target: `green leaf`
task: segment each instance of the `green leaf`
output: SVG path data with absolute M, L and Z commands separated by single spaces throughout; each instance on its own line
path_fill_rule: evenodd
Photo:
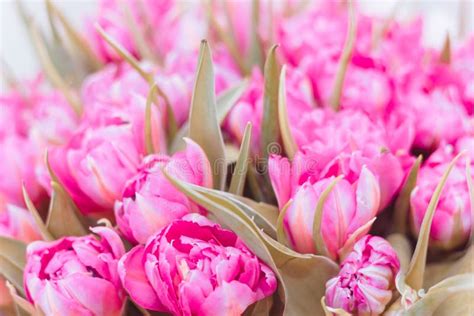
M 243 316 L 266 316 L 270 315 L 270 313 L 273 303 L 273 295 L 260 300 L 248 307 L 246 311 L 244 312 Z
M 217 116 L 220 126 L 229 112 L 245 91 L 248 86 L 248 80 L 242 80 L 241 82 L 231 87 L 224 91 L 218 96 L 216 101 L 217 107 Z M 185 144 L 182 138 L 189 134 L 189 122 L 187 121 L 174 136 L 172 144 L 170 148 L 171 153 L 175 153 L 183 148 Z
M 250 148 L 251 132 L 252 126 L 249 121 L 245 129 L 243 138 L 238 158 L 235 166 L 230 185 L 229 192 L 238 195 L 242 195 L 244 189 L 245 183 L 249 162 L 249 152 Z
M 348 1 L 348 15 L 349 19 L 347 37 L 342 51 L 340 57 L 336 74 L 331 94 L 329 100 L 329 104 L 336 112 L 340 106 L 340 101 L 343 89 L 345 76 L 347 71 L 348 66 L 351 60 L 353 51 L 355 45 L 355 41 L 357 32 L 357 26 L 356 15 L 354 11 L 354 5 L 352 1 Z
M 443 307 L 448 311 L 450 315 L 459 315 L 461 314 L 452 313 L 454 308 L 459 308 L 457 301 L 451 301 L 452 295 L 465 294 L 470 293 L 470 298 L 474 297 L 474 274 L 470 273 L 471 274 L 462 274 L 451 277 L 444 280 L 429 289 L 425 296 L 424 296 L 406 310 L 403 315 L 411 316 L 424 315 L 433 315 L 440 305 L 446 302 L 451 303 L 450 305 Z M 463 301 L 463 304 L 466 304 L 470 307 L 466 310 L 470 310 L 471 313 L 474 306 L 472 298 L 470 301 Z M 446 313 L 441 315 L 447 315 Z
M 435 211 L 443 188 L 452 169 L 459 158 L 464 153 L 459 153 L 452 161 L 443 175 L 434 192 L 431 199 L 422 222 L 415 250 L 407 273 L 403 281 L 414 290 L 420 290 L 423 285 L 424 274 L 429 241 L 431 226 Z
M 151 154 L 156 153 L 156 149 L 154 147 L 153 137 L 152 122 L 152 100 L 157 88 L 157 84 L 152 84 L 152 85 L 149 91 L 146 102 L 145 115 L 144 130 L 145 128 L 145 146 L 146 152 L 147 154 Z
M 30 22 L 29 28 L 33 43 L 36 49 L 41 63 L 45 73 L 49 80 L 64 96 L 70 105 L 77 115 L 80 115 L 82 112 L 82 106 L 80 102 L 79 97 L 76 92 L 72 90 L 61 75 L 61 74 L 56 67 L 49 53 L 44 39 L 39 32 L 37 26 Z
M 35 308 L 32 304 L 22 297 L 18 295 L 18 294 L 15 288 L 12 284 L 7 281 L 6 283 L 6 287 L 8 288 L 10 294 L 13 299 L 15 306 L 16 311 L 16 315 L 20 316 L 35 315 L 33 316 L 40 315 L 36 313 Z
M 16 240 L 6 237 L 0 236 L 0 275 L 2 275 L 16 287 L 18 291 L 20 291 L 22 295 L 24 295 L 23 284 L 23 270 L 26 263 L 26 244 L 20 241 Z
M 259 27 L 260 26 L 259 19 L 261 13 L 260 10 L 260 0 L 252 0 L 251 17 L 251 30 L 250 34 L 251 38 L 250 41 L 249 58 L 248 56 L 249 65 L 248 69 L 252 69 L 253 65 L 258 65 L 259 67 L 263 67 L 263 55 L 259 33 L 260 32 Z
M 34 219 L 40 233 L 42 237 L 45 241 L 49 241 L 54 240 L 53 236 L 51 234 L 48 230 L 45 224 L 38 211 L 32 202 L 28 194 L 24 185 L 22 187 L 23 196 L 25 204 L 27 208 L 31 213 Z
M 85 220 L 82 216 L 69 195 L 62 185 L 49 164 L 48 158 L 46 155 L 46 163 L 50 174 L 52 191 L 46 224 L 47 229 L 55 239 L 67 236 L 81 236 L 89 234 L 85 224 L 84 225 Z
M 406 234 L 408 230 L 408 224 L 407 217 L 409 212 L 410 204 L 410 197 L 412 191 L 416 185 L 418 173 L 422 161 L 422 157 L 420 154 L 412 166 L 404 184 L 398 197 L 395 203 L 394 210 L 394 232 L 401 234 Z
M 326 245 L 323 239 L 322 234 L 321 226 L 323 214 L 324 205 L 327 199 L 337 183 L 344 177 L 340 175 L 330 182 L 329 184 L 321 194 L 317 203 L 313 223 L 313 239 L 315 247 L 317 253 L 326 257 L 330 256 L 326 246 Z
M 291 160 L 294 156 L 298 149 L 296 142 L 293 137 L 291 131 L 288 117 L 286 95 L 286 66 L 283 66 L 281 73 L 279 84 L 278 99 L 278 108 L 279 128 L 281 133 L 283 145 L 287 156 Z
M 290 244 L 286 236 L 284 226 L 284 220 L 287 212 L 293 200 L 290 199 L 284 206 L 281 211 L 278 217 L 276 226 L 277 240 L 280 243 L 290 248 Z
M 213 12 L 213 8 L 210 2 L 206 2 L 207 9 L 206 12 L 209 19 L 209 29 L 212 29 L 215 33 L 220 41 L 225 45 L 230 55 L 239 69 L 240 73 L 244 75 L 248 74 L 249 70 L 242 57 L 243 57 L 239 50 L 238 45 L 236 41 L 235 36 L 233 36 L 232 31 L 221 27 L 220 23 L 217 21 L 216 16 Z M 228 23 L 227 28 L 231 28 L 232 24 Z
M 263 217 L 268 224 L 276 231 L 276 225 L 278 217 L 279 212 L 278 208 L 274 205 L 269 204 L 262 202 L 258 202 L 246 197 L 238 196 L 231 196 L 240 202 L 246 205 L 251 209 L 255 211 L 258 215 L 257 216 Z
M 125 23 L 133 38 L 135 46 L 137 49 L 140 55 L 143 59 L 147 59 L 151 61 L 157 61 L 150 46 L 148 45 L 144 34 L 140 29 L 139 25 L 132 14 L 133 10 L 131 3 L 126 1 L 119 1 L 119 5 L 121 6 L 121 10 L 124 14 L 125 18 Z
M 448 32 L 446 35 L 446 37 L 440 55 L 440 62 L 446 64 L 450 64 L 451 62 L 451 42 L 450 37 Z
M 153 81 L 153 76 L 141 67 L 138 60 L 134 57 L 118 42 L 114 39 L 98 24 L 96 24 L 95 27 L 98 33 L 117 53 L 120 57 L 139 73 L 142 78 L 151 84 Z
M 77 50 L 81 51 L 87 59 L 88 64 L 92 69 L 96 70 L 100 69 L 103 65 L 102 61 L 98 57 L 94 52 L 88 42 L 83 37 L 72 25 L 60 10 L 53 4 L 51 0 L 46 0 L 47 9 L 50 14 L 58 19 L 62 25 L 71 42 L 73 43 Z
M 201 44 L 200 54 L 191 106 L 189 121 L 189 137 L 202 147 L 210 162 L 213 173 L 213 179 L 214 187 L 223 189 L 225 186 L 227 168 L 225 156 L 224 144 L 217 116 L 216 109 L 214 75 L 211 52 L 207 41 L 202 41 Z
M 264 68 L 264 85 L 263 108 L 263 114 L 261 132 L 261 157 L 267 160 L 269 155 L 269 146 L 275 144 L 279 144 L 279 139 L 280 137 L 278 113 L 279 83 L 280 73 L 279 66 L 277 61 L 276 52 L 278 45 L 274 45 L 270 50 Z
M 226 193 L 222 191 L 214 190 L 190 184 L 188 184 L 189 188 L 194 190 L 200 193 L 210 200 L 216 201 L 222 204 L 228 205 L 230 209 L 234 210 L 239 209 L 236 212 L 244 214 L 257 224 L 259 228 L 263 229 L 264 232 L 271 237 L 276 237 L 276 229 L 272 217 L 268 215 L 269 210 L 265 213 L 261 211 L 258 211 L 248 204 L 241 201 L 241 197 L 230 193 Z
M 358 240 L 364 236 L 369 232 L 371 227 L 376 220 L 376 217 L 374 217 L 356 230 L 356 231 L 352 233 L 346 241 L 343 247 L 338 251 L 339 261 L 340 262 L 342 262 L 350 253 L 352 251 L 355 244 Z

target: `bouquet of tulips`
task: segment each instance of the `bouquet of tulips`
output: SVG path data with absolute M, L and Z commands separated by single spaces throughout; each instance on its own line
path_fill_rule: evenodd
M 20 80 L 6 66 L 2 75 L 11 88 L 0 96 L 0 315 L 213 315 L 472 315 L 474 311 L 474 219 L 474 36 L 452 41 L 449 36 L 438 50 L 422 45 L 423 19 L 401 22 L 393 15 L 385 19 L 366 16 L 353 1 L 242 0 L 234 1 L 99 0 L 95 16 L 86 17 L 81 28 L 74 27 L 53 2 L 45 1 L 51 29 L 40 29 L 32 16 L 19 1 L 17 5 L 43 69 L 35 78 Z

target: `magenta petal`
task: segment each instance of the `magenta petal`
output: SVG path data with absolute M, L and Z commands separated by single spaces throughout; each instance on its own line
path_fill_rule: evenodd
M 99 278 L 77 274 L 68 277 L 62 280 L 58 281 L 59 286 L 67 293 L 83 306 L 93 313 L 94 315 L 115 316 L 119 316 L 125 301 L 118 289 L 109 281 Z
M 129 294 L 132 300 L 144 308 L 157 311 L 166 311 L 147 279 L 145 272 L 143 263 L 145 252 L 145 248 L 142 246 L 136 246 L 123 257 L 119 262 L 118 268 L 122 283 L 125 289 Z
M 256 294 L 246 285 L 235 281 L 229 283 L 225 282 L 214 290 L 201 305 L 201 310 L 197 315 L 220 315 L 237 316 L 242 314 L 248 306 L 257 301 Z

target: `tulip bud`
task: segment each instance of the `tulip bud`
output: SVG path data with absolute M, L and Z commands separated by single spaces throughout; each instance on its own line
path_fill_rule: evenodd
M 471 208 L 469 196 L 469 191 L 466 176 L 466 166 L 462 163 L 458 163 L 454 167 L 449 175 L 440 197 L 438 204 L 435 210 L 430 233 L 430 247 L 445 250 L 451 250 L 461 246 L 468 240 L 471 230 Z M 430 158 L 420 170 L 418 175 L 417 184 L 412 192 L 410 200 L 411 206 L 412 230 L 416 236 L 419 231 L 429 203 L 437 185 L 446 169 L 449 162 L 434 162 L 442 157 L 437 154 L 433 154 L 433 159 Z M 471 165 L 471 172 L 470 176 L 474 177 L 474 169 Z
M 45 315 L 97 315 L 120 316 L 125 302 L 125 297 L 117 271 L 118 260 L 126 252 L 119 237 L 113 230 L 103 227 L 96 227 L 91 230 L 99 235 L 99 239 L 92 235 L 80 237 L 66 237 L 56 241 L 48 242 L 37 241 L 30 244 L 27 249 L 27 261 L 24 272 L 24 286 L 28 300 L 34 305 L 39 307 Z
M 367 235 L 354 245 L 354 249 L 341 264 L 339 274 L 335 277 L 329 280 L 326 285 L 325 305 L 331 308 L 341 308 L 354 315 L 381 315 L 392 297 L 392 290 L 394 287 L 395 279 L 400 267 L 399 260 L 396 253 L 389 243 L 382 238 L 375 236 Z
M 20 207 L 11 204 L 7 204 L 4 211 L 0 207 L 0 236 L 3 236 L 15 239 L 20 240 L 26 243 L 41 239 L 39 232 L 32 216 L 28 211 Z
M 49 153 L 49 162 L 52 169 L 55 173 L 83 214 L 103 212 L 111 212 L 115 201 L 120 195 L 127 180 L 134 175 L 137 169 L 142 155 L 139 149 L 142 145 L 137 143 L 134 137 L 132 124 L 114 124 L 98 127 L 86 127 L 79 130 L 65 146 L 51 149 Z
M 189 214 L 181 219 L 173 222 L 151 237 L 145 246 L 141 245 L 135 247 L 122 258 L 119 265 L 119 271 L 124 287 L 134 301 L 140 306 L 150 310 L 167 312 L 177 315 L 240 315 L 252 304 L 274 293 L 278 284 L 274 273 L 253 254 L 232 231 L 226 230 L 198 214 Z
M 149 237 L 168 224 L 190 212 L 204 212 L 199 206 L 193 203 L 170 183 L 163 174 L 161 169 L 165 168 L 169 174 L 187 182 L 201 186 L 212 188 L 212 176 L 210 164 L 203 150 L 193 141 L 186 139 L 187 147 L 184 151 L 176 153 L 171 157 L 163 155 L 150 155 L 145 158 L 137 174 L 128 181 L 123 192 L 122 199 L 115 204 L 115 213 L 119 229 L 130 242 L 144 244 Z
M 363 166 L 359 179 L 353 184 L 344 179 L 341 180 L 335 185 L 324 204 L 321 225 L 322 237 L 331 258 L 335 260 L 339 260 L 344 257 L 346 251 L 350 250 L 350 243 L 360 238 L 367 233 L 380 205 L 380 190 L 377 181 L 372 173 L 367 168 Z M 335 178 L 331 177 L 320 180 L 312 184 L 306 182 L 298 188 L 286 213 L 285 220 L 285 227 L 294 250 L 304 253 L 316 253 L 313 232 L 313 224 L 317 205 L 322 193 Z

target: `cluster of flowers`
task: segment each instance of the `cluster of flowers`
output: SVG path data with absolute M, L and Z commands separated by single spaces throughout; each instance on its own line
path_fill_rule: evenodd
M 88 19 L 83 37 L 102 68 L 86 77 L 80 86 L 79 110 L 63 92 L 45 87 L 43 74 L 29 82 L 16 82 L 10 92 L 0 96 L 0 146 L 3 159 L 0 169 L 0 236 L 28 243 L 23 276 L 24 298 L 45 315 L 120 315 L 127 309 L 159 311 L 179 315 L 240 315 L 260 300 L 277 294 L 280 274 L 241 239 L 240 232 L 221 227 L 206 207 L 199 205 L 169 181 L 168 176 L 208 189 L 217 188 L 214 165 L 204 147 L 190 135 L 181 151 L 173 149 L 173 128 L 188 128 L 201 40 L 207 37 L 212 45 L 216 93 L 219 97 L 245 80 L 245 88 L 221 121 L 222 134 L 229 148 L 245 141 L 247 122 L 253 124 L 249 147 L 251 157 L 260 156 L 264 145 L 267 73 L 262 70 L 262 53 L 278 42 L 276 57 L 279 65 L 285 65 L 286 102 L 288 130 L 275 140 L 283 139 L 285 153 L 267 154 L 268 176 L 279 210 L 287 246 L 302 254 L 324 255 L 339 266 L 338 272 L 326 278 L 324 306 L 335 314 L 342 310 L 355 315 L 380 315 L 396 297 L 395 279 L 400 270 L 400 258 L 387 240 L 370 232 L 385 235 L 390 229 L 375 221 L 378 215 L 390 215 L 419 153 L 424 159 L 409 199 L 409 236 L 416 239 L 435 189 L 453 158 L 463 151 L 465 156 L 454 165 L 436 208 L 429 236 L 431 250 L 445 252 L 462 249 L 470 238 L 472 226 L 471 203 L 465 162 L 474 171 L 474 50 L 474 37 L 451 49 L 449 41 L 440 51 L 422 46 L 422 19 L 408 23 L 373 18 L 356 11 L 354 18 L 347 3 L 335 1 L 317 3 L 250 1 L 199 3 L 146 0 L 127 1 L 101 0 L 96 17 Z M 91 227 L 92 234 L 46 239 L 24 200 L 25 192 L 44 218 L 49 200 L 56 192 L 52 182 L 59 183 L 88 224 L 106 217 L 113 225 Z M 12 305 L 15 294 L 0 278 L 0 307 Z M 104 32 L 140 63 L 134 67 L 103 37 Z M 161 90 L 147 115 L 151 81 Z M 315 242 L 314 227 L 321 203 L 321 243 Z M 244 195 L 256 199 L 257 195 L 247 188 Z M 257 2 L 260 19 L 252 17 Z M 127 297 L 136 306 L 126 305 Z M 293 149 L 288 150 L 288 137 Z

